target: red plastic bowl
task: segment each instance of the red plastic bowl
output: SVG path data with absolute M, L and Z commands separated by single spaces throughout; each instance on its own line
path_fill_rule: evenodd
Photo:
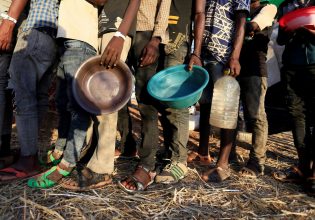
M 281 18 L 280 17 L 279 23 L 280 27 L 286 30 L 291 31 L 292 31 L 300 27 L 305 27 L 311 29 L 315 29 L 315 6 L 311 6 L 313 7 L 309 7 L 295 10 L 286 14 Z

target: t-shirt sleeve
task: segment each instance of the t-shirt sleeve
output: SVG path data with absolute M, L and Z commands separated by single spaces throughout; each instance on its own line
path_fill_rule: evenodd
M 234 8 L 233 6 L 234 11 L 245 11 L 249 12 L 250 8 L 250 0 L 236 0 L 232 2 L 234 2 Z

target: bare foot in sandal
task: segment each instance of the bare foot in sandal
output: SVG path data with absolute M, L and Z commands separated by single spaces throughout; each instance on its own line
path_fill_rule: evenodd
M 99 189 L 107 185 L 112 183 L 112 178 L 110 174 L 99 174 L 94 172 L 90 169 L 85 166 L 82 166 L 77 168 L 74 172 L 72 172 L 71 176 L 63 181 L 60 185 L 64 188 L 77 191 L 84 191 L 92 189 Z
M 67 176 L 70 175 L 71 171 L 72 171 L 73 167 L 69 167 L 64 164 L 62 162 L 55 166 L 54 166 L 45 172 L 41 174 L 29 179 L 27 183 L 29 187 L 34 188 L 49 188 L 59 183 L 62 178 Z
M 239 174 L 241 177 L 256 178 L 260 176 L 264 175 L 264 173 L 261 169 L 256 166 L 252 164 L 248 164 L 242 168 L 239 172 Z
M 53 163 L 51 164 L 56 165 L 59 163 L 60 163 L 61 159 L 63 155 L 63 151 L 62 151 L 55 149 L 53 150 L 49 150 L 47 153 L 47 164 Z
M 138 166 L 136 169 L 136 171 L 130 176 L 118 182 L 119 187 L 123 189 L 125 191 L 129 193 L 133 193 L 146 190 L 148 186 L 152 184 L 154 181 L 154 177 L 156 176 L 156 172 L 153 172 L 146 168 L 142 166 Z
M 209 182 L 221 182 L 229 178 L 231 174 L 231 171 L 229 167 L 225 168 L 217 166 L 217 167 L 210 169 L 203 173 L 201 177 L 204 181 Z

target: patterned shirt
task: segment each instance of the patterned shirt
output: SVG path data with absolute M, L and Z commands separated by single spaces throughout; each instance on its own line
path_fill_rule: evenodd
M 57 20 L 58 16 L 59 2 L 61 0 L 31 0 L 31 2 L 29 14 L 26 22 L 24 28 L 23 26 L 23 31 L 26 31 L 33 28 L 47 27 L 57 29 Z
M 244 11 L 249 11 L 250 4 L 250 0 L 206 0 L 206 19 L 204 37 L 203 45 L 203 49 L 208 50 L 211 55 L 219 62 L 225 64 L 228 60 L 232 51 L 233 41 L 235 29 L 235 21 L 234 19 L 235 11 L 246 10 Z
M 153 31 L 153 37 L 161 37 L 162 41 L 162 43 L 168 43 L 168 34 L 166 34 L 166 30 L 168 26 L 168 19 L 170 10 L 171 0 L 142 0 L 140 6 L 137 16 L 137 26 L 136 30 L 139 31 Z

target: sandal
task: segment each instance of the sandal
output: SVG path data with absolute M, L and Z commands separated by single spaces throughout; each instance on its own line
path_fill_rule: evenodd
M 84 191 L 92 189 L 99 189 L 107 185 L 112 183 L 112 179 L 111 175 L 107 174 L 99 174 L 94 172 L 88 168 L 86 167 L 82 167 L 82 169 L 78 169 L 72 173 L 71 177 L 70 177 L 66 179 L 60 184 L 63 188 L 76 191 Z
M 199 163 L 201 165 L 207 166 L 212 164 L 214 161 L 214 159 L 209 155 L 203 156 L 198 153 L 194 151 L 192 151 L 188 154 L 187 161 L 188 163 L 195 162 L 195 161 Z
M 47 153 L 47 164 L 57 165 L 58 164 L 61 162 L 63 154 L 62 156 L 62 154 L 58 155 L 61 157 L 57 158 L 53 156 L 54 150 L 49 150 Z
M 242 177 L 252 178 L 254 179 L 260 176 L 264 175 L 263 172 L 259 172 L 257 169 L 247 166 L 243 167 L 242 168 L 239 172 L 239 175 Z
M 46 189 L 51 187 L 55 185 L 64 177 L 68 176 L 71 172 L 71 169 L 70 171 L 62 169 L 58 164 L 57 166 L 53 166 L 52 168 L 36 177 L 28 180 L 27 185 L 32 188 L 42 188 Z M 52 180 L 48 178 L 47 177 L 53 173 L 55 172 L 57 172 L 62 176 L 57 180 Z
M 0 172 L 0 184 L 4 184 L 14 182 L 12 181 L 21 180 L 30 177 L 34 176 L 41 172 L 40 170 L 35 170 L 30 172 L 19 170 L 13 167 L 6 167 L 8 168 L 1 169 Z
M 300 171 L 298 167 L 294 166 L 293 166 L 289 168 L 290 169 L 276 171 L 272 174 L 275 179 L 279 181 L 284 182 L 298 183 L 302 181 L 303 181 L 304 177 L 303 173 Z
M 231 171 L 229 167 L 225 169 L 221 167 L 217 166 L 217 167 L 210 169 L 207 171 L 202 175 L 202 179 L 207 182 L 214 182 L 218 183 L 223 181 L 227 179 L 231 176 Z
M 134 193 L 143 191 L 147 189 L 149 185 L 151 185 L 154 181 L 154 177 L 156 176 L 156 172 L 153 172 L 149 170 L 142 166 L 138 166 L 135 172 L 130 176 L 122 180 L 118 181 L 118 186 L 123 190 L 128 193 L 134 194 Z M 136 189 L 131 189 L 126 187 L 127 185 L 131 186 L 132 184 L 135 188 Z M 123 182 L 127 183 L 124 186 Z
M 162 170 L 162 172 L 156 176 L 155 181 L 157 183 L 169 184 L 176 183 L 180 180 L 186 177 L 187 173 L 188 173 L 188 169 L 186 165 L 182 163 L 178 162 L 173 162 L 169 164 Z

